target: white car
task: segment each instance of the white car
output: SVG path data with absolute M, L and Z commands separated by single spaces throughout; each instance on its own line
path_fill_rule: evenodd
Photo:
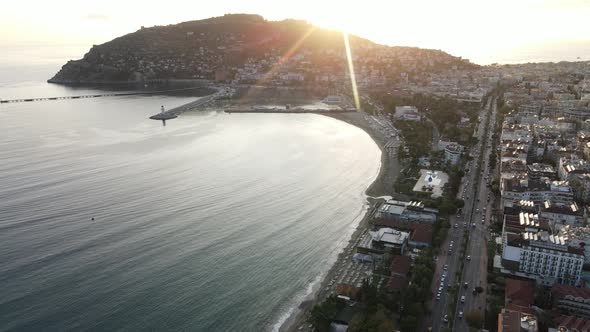
M 446 271 L 448 270 L 448 266 L 446 263 L 443 268 L 445 272 Z
M 470 261 L 471 260 L 471 256 L 468 255 L 466 258 L 467 261 Z
M 461 303 L 465 303 L 465 296 L 461 296 Z
M 461 319 L 463 316 L 463 312 L 461 311 L 459 311 L 458 317 Z

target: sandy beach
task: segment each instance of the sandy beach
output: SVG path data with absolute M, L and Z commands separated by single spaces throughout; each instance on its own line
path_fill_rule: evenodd
M 350 259 L 349 255 L 353 253 L 355 247 L 363 234 L 367 229 L 376 209 L 384 201 L 375 197 L 392 195 L 393 189 L 393 184 L 400 170 L 398 160 L 392 155 L 385 150 L 385 145 L 389 139 L 385 133 L 375 129 L 375 126 L 370 123 L 369 115 L 359 112 L 354 113 L 326 114 L 328 116 L 343 121 L 360 128 L 369 134 L 382 151 L 380 171 L 373 183 L 366 190 L 367 199 L 370 205 L 361 221 L 352 235 L 346 246 L 339 254 L 335 262 L 330 268 L 322 280 L 319 286 L 308 296 L 282 325 L 279 331 L 310 331 L 309 325 L 306 320 L 308 312 L 315 304 L 320 302 L 330 293 L 326 289 L 330 287 L 330 281 L 336 277 L 337 271 L 345 265 Z

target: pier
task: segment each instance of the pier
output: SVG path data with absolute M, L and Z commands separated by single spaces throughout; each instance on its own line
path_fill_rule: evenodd
M 224 90 L 220 90 L 212 95 L 205 96 L 198 99 L 194 101 L 180 106 L 166 111 L 164 111 L 162 105 L 162 112 L 149 117 L 150 119 L 157 120 L 161 120 L 164 126 L 166 125 L 166 120 L 170 120 L 178 117 L 178 115 L 187 111 L 193 110 L 198 107 L 205 106 L 214 102 L 218 97 L 227 95 Z

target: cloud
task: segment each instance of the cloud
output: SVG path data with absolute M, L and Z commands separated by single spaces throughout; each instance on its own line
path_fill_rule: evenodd
M 89 13 L 82 17 L 86 20 L 101 21 L 107 21 L 111 19 L 110 16 L 104 14 L 94 13 Z

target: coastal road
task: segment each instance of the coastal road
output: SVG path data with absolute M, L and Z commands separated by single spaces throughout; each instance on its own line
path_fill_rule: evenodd
M 489 156 L 493 153 L 492 148 L 492 137 L 495 124 L 497 108 L 496 99 L 494 98 L 487 114 L 490 118 L 486 137 L 481 143 L 481 150 L 483 154 L 483 160 L 481 166 L 478 171 L 476 183 L 474 208 L 472 221 L 475 225 L 470 234 L 466 255 L 470 257 L 470 261 L 466 259 L 461 280 L 462 285 L 466 282 L 469 286 L 466 288 L 462 287 L 457 297 L 457 308 L 454 317 L 454 331 L 469 331 L 469 328 L 465 320 L 464 316 L 468 313 L 477 311 L 481 313 L 481 317 L 485 318 L 487 279 L 487 242 L 489 239 L 489 228 L 492 211 L 493 198 L 489 186 L 491 179 L 489 167 Z M 473 291 L 474 287 L 482 287 L 484 293 L 473 295 Z M 483 134 L 486 130 L 482 128 L 481 133 Z M 460 300 L 464 296 L 464 303 Z
M 480 255 L 486 255 L 485 246 L 480 254 L 475 246 L 481 246 L 485 230 L 478 219 L 482 211 L 478 203 L 477 199 L 481 200 L 487 189 L 481 185 L 481 169 L 479 163 L 480 151 L 485 148 L 487 139 L 483 137 L 485 132 L 486 120 L 492 106 L 491 99 L 486 106 L 480 113 L 482 120 L 477 131 L 478 142 L 471 150 L 474 159 L 469 170 L 463 178 L 461 187 L 463 191 L 459 194 L 465 201 L 464 207 L 460 214 L 450 217 L 451 227 L 446 240 L 441 246 L 441 253 L 438 257 L 432 289 L 433 294 L 437 294 L 440 288 L 442 275 L 446 275 L 444 283 L 444 288 L 439 299 L 432 300 L 431 321 L 432 331 L 439 331 L 450 326 L 454 320 L 454 330 L 463 329 L 463 319 L 458 317 L 464 306 L 460 300 L 466 291 L 463 287 L 464 279 L 472 290 L 473 282 L 464 278 L 465 272 L 461 275 L 456 275 L 460 272 L 461 262 L 466 262 L 464 270 L 472 270 L 479 266 L 485 272 L 486 264 Z M 464 239 L 464 231 L 470 232 L 470 239 L 465 256 L 477 256 L 468 261 L 461 255 Z M 456 294 L 458 298 L 452 298 L 452 293 L 448 292 L 449 286 L 456 286 L 458 290 Z M 451 303 L 457 302 L 456 310 L 452 311 Z M 444 321 L 444 315 L 448 315 L 449 322 Z M 477 279 L 482 274 L 481 270 L 477 273 Z M 447 272 L 443 269 L 447 264 Z M 473 305 L 480 306 L 474 301 Z

